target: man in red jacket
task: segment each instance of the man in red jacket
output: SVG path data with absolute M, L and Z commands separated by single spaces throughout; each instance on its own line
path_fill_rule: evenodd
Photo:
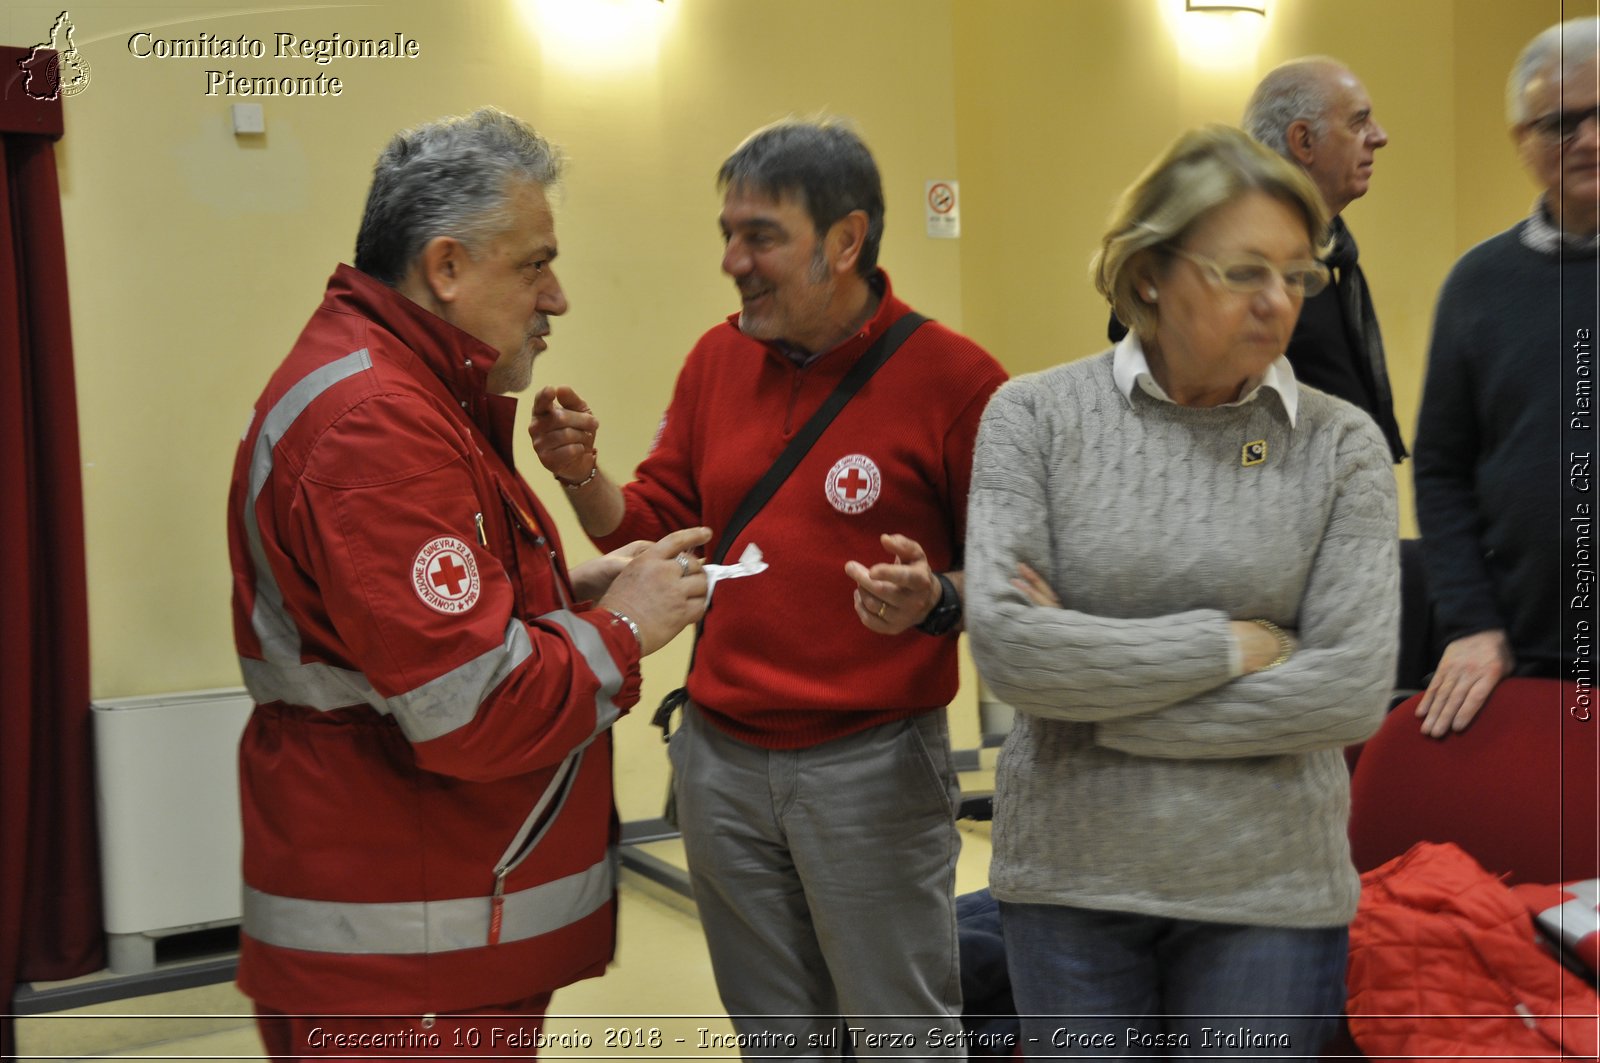
M 229 510 L 235 635 L 245 682 L 257 704 L 240 747 L 245 889 L 238 984 L 256 1003 L 261 1034 L 273 1057 L 505 1054 L 534 1048 L 552 989 L 602 972 L 613 952 L 615 869 L 609 726 L 638 699 L 638 663 L 703 612 L 707 581 L 690 552 L 709 537 L 705 528 L 682 529 L 568 570 L 548 514 L 512 466 L 513 393 L 526 387 L 551 323 L 568 305 L 551 265 L 558 251 L 546 191 L 559 177 L 560 157 L 524 123 L 489 108 L 396 135 L 377 164 L 352 267 L 338 267 L 318 308 L 256 405 L 236 458 Z
M 756 543 L 770 566 L 763 573 L 719 584 L 696 650 L 685 721 L 671 740 L 676 803 L 695 895 L 724 1004 L 750 1056 L 819 1058 L 852 1043 L 858 1055 L 961 1056 L 953 883 L 958 799 L 943 708 L 956 690 L 962 547 L 971 457 L 979 416 L 1005 372 L 973 342 L 932 322 L 920 326 L 845 406 L 771 499 L 726 546 L 730 562 Z M 624 489 L 599 470 L 593 444 L 599 421 L 571 389 L 546 388 L 535 398 L 533 436 L 541 462 L 563 482 L 585 530 L 604 548 L 686 523 L 706 524 L 720 540 L 741 500 L 874 341 L 909 312 L 876 264 L 885 207 L 877 168 L 864 143 L 838 123 L 783 122 L 755 133 L 722 165 L 724 269 L 739 289 L 742 311 L 707 332 L 687 358 L 655 446 Z M 836 1037 L 834 1016 L 846 1018 L 849 1031 Z

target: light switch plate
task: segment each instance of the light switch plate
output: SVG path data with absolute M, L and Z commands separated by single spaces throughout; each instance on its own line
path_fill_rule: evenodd
M 263 105 L 254 103 L 231 104 L 233 129 L 236 135 L 245 135 L 264 134 L 265 129 Z

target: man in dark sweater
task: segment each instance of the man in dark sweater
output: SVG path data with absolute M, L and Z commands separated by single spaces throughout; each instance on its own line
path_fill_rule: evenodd
M 1600 19 L 1584 18 L 1553 26 L 1526 47 L 1508 80 L 1508 119 L 1523 162 L 1542 191 L 1528 219 L 1469 250 L 1450 272 L 1438 303 L 1417 439 L 1414 483 L 1435 621 L 1448 644 L 1418 711 L 1424 732 L 1437 737 L 1466 728 L 1500 679 L 1510 674 L 1593 678 L 1595 609 L 1593 556 L 1595 419 L 1594 392 L 1600 204 L 1600 95 L 1596 82 Z
M 1374 119 L 1372 103 L 1363 85 L 1342 63 L 1327 57 L 1306 57 L 1287 62 L 1270 71 L 1252 92 L 1241 125 L 1259 141 L 1303 168 L 1318 188 L 1333 219 L 1330 232 L 1334 245 L 1325 260 L 1333 274 L 1333 283 L 1316 296 L 1306 299 L 1285 353 L 1299 381 L 1344 399 L 1368 413 L 1383 433 L 1396 464 L 1408 456 L 1395 416 L 1380 331 L 1363 274 L 1357 264 L 1358 247 L 1340 215 L 1344 208 L 1367 193 L 1376 151 L 1389 142 L 1384 128 Z M 1127 330 L 1113 317 L 1108 335 L 1115 343 Z

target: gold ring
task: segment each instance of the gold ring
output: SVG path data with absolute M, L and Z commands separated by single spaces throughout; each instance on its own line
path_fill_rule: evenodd
M 883 620 L 889 604 L 886 600 L 880 599 L 880 606 L 876 614 L 879 619 Z

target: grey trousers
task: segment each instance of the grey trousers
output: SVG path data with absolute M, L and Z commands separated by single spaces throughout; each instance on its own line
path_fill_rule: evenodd
M 959 798 L 944 709 L 806 749 L 769 751 L 732 739 L 707 722 L 691 703 L 670 745 L 677 808 L 692 884 L 721 997 L 746 1058 L 836 1060 L 847 1046 L 857 1058 L 966 1058 L 961 1036 L 959 965 L 953 888 L 960 837 L 954 825 Z

